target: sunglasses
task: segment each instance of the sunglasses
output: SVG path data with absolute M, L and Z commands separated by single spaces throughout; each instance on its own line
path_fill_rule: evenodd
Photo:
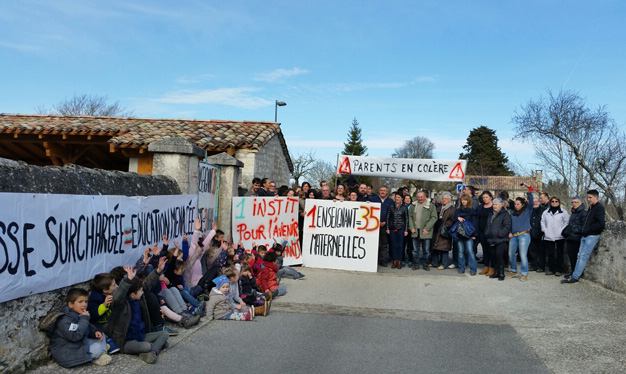
M 557 200 L 551 200 L 551 203 L 556 203 L 554 202 L 559 203 L 561 202 Z

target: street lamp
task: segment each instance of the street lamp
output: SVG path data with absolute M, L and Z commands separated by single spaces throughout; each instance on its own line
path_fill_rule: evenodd
M 276 100 L 275 103 L 275 122 L 277 122 L 277 107 L 280 106 L 284 106 L 288 105 L 285 103 L 287 102 L 281 101 Z

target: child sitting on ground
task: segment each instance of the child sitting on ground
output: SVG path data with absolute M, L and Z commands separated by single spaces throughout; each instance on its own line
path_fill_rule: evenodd
M 183 277 L 182 275 L 185 268 L 185 264 L 182 259 L 183 254 L 178 247 L 178 243 L 174 242 L 175 248 L 167 255 L 171 257 L 163 274 L 168 281 L 167 288 L 179 302 L 183 300 L 183 305 L 187 304 L 192 307 L 185 310 L 190 312 L 193 314 L 203 316 L 204 314 L 205 304 L 202 303 L 190 294 L 189 288 L 185 287 Z M 165 302 L 168 302 L 167 297 Z
M 233 308 L 228 298 L 228 294 L 230 286 L 229 278 L 225 275 L 222 275 L 212 280 L 215 286 L 210 292 L 207 308 L 207 314 L 211 319 L 222 320 L 251 321 L 253 317 L 251 309 L 244 313 L 242 313 Z
M 91 282 L 91 293 L 89 294 L 87 310 L 90 315 L 90 322 L 98 328 L 101 329 L 108 320 L 108 318 L 111 312 L 110 305 L 113 299 L 112 294 L 117 288 L 117 284 L 112 274 L 108 273 L 100 273 L 102 274 L 97 274 Z M 106 342 L 109 346 L 108 353 L 113 354 L 119 352 L 120 348 L 117 346 L 112 338 L 107 338 Z
M 243 262 L 239 279 L 239 283 L 241 294 L 240 296 L 246 305 L 256 308 L 254 309 L 255 315 L 262 315 L 266 316 L 269 312 L 270 306 L 271 293 L 266 295 L 261 292 L 251 272 L 250 264 Z
M 262 265 L 264 257 L 265 256 L 267 252 L 267 248 L 263 245 L 259 245 L 255 254 L 253 251 L 253 253 L 255 257 L 255 261 L 253 265 L 252 266 L 252 272 L 254 276 L 258 278 L 258 275 Z
M 233 266 L 224 270 L 223 274 L 227 276 L 229 280 L 231 286 L 229 288 L 228 297 L 232 307 L 240 312 L 247 312 L 251 307 L 246 305 L 240 296 L 239 278 L 239 274 Z M 252 310 L 252 314 L 255 315 L 256 310 Z
M 66 297 L 67 306 L 63 307 L 60 311 L 46 317 L 47 322 L 42 320 L 42 328 L 47 331 L 51 342 L 50 350 L 53 359 L 62 366 L 68 368 L 90 362 L 99 365 L 108 365 L 111 361 L 111 357 L 106 354 L 106 337 L 100 329 L 89 323 L 90 315 L 87 309 L 89 293 L 82 288 L 71 288 Z
M 278 270 L 277 275 L 278 278 L 287 277 L 294 279 L 299 279 L 304 277 L 305 275 L 299 272 L 295 269 L 288 266 L 283 266 L 283 252 L 284 248 L 283 245 L 276 243 L 273 247 L 274 252 L 276 253 L 277 257 L 276 265 L 278 266 Z
M 135 277 L 137 271 L 128 266 L 123 269 L 127 272 L 127 277 L 123 279 L 118 288 L 113 294 L 113 300 L 111 306 L 111 314 L 108 321 L 103 329 L 110 334 L 124 354 L 139 354 L 140 359 L 148 363 L 155 363 L 161 350 L 167 341 L 169 334 L 165 331 L 153 332 L 145 297 L 143 292 L 148 292 L 162 273 L 167 261 L 167 257 L 161 257 L 155 270 L 151 272 L 144 282 Z
M 278 271 L 278 267 L 276 264 L 276 259 L 277 257 L 275 252 L 272 251 L 265 254 L 257 280 L 260 288 L 263 292 L 271 292 L 272 299 L 278 296 L 282 296 L 286 294 L 286 288 L 283 286 L 279 286 L 277 282 L 276 275 Z

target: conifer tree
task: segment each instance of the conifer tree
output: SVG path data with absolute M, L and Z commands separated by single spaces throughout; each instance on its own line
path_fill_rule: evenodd
M 513 172 L 507 167 L 508 157 L 503 153 L 498 145 L 498 139 L 494 131 L 485 126 L 481 126 L 471 130 L 466 143 L 463 148 L 466 152 L 460 154 L 459 158 L 468 160 L 467 174 L 472 175 L 482 175 L 505 176 L 513 175 Z
M 367 156 L 367 147 L 362 144 L 361 134 L 361 130 L 358 122 L 355 117 L 352 122 L 352 125 L 348 133 L 348 142 L 344 144 L 344 148 L 343 153 L 344 155 Z

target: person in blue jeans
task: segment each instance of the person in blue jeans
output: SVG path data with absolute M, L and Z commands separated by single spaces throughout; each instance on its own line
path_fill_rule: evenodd
M 514 207 L 510 210 L 511 216 L 511 232 L 509 235 L 509 254 L 510 270 L 506 278 L 511 278 L 518 275 L 517 269 L 516 254 L 519 250 L 521 261 L 521 281 L 526 281 L 528 277 L 529 266 L 528 263 L 528 249 L 531 239 L 530 231 L 531 231 L 530 219 L 533 211 L 534 198 L 532 194 L 533 186 L 528 186 L 529 192 L 527 192 L 528 201 L 521 197 L 515 198 Z
M 574 284 L 578 282 L 585 268 L 591 254 L 594 248 L 599 241 L 600 235 L 605 228 L 605 208 L 599 201 L 599 194 L 597 190 L 593 189 L 587 192 L 587 199 L 589 206 L 587 216 L 584 222 L 582 232 L 583 236 L 581 242 L 575 268 L 572 275 L 560 282 L 564 284 Z
M 473 241 L 477 239 L 474 233 L 471 237 L 464 237 L 458 236 L 457 244 L 458 246 L 458 273 L 461 274 L 465 273 L 466 263 L 465 259 L 467 256 L 471 276 L 476 275 L 477 269 L 477 264 L 475 254 L 473 250 Z M 468 221 L 475 229 L 478 226 L 477 211 L 473 206 L 472 196 L 463 193 L 460 198 L 460 206 L 455 212 L 453 218 L 453 222 L 458 221 L 461 225 L 464 221 Z

